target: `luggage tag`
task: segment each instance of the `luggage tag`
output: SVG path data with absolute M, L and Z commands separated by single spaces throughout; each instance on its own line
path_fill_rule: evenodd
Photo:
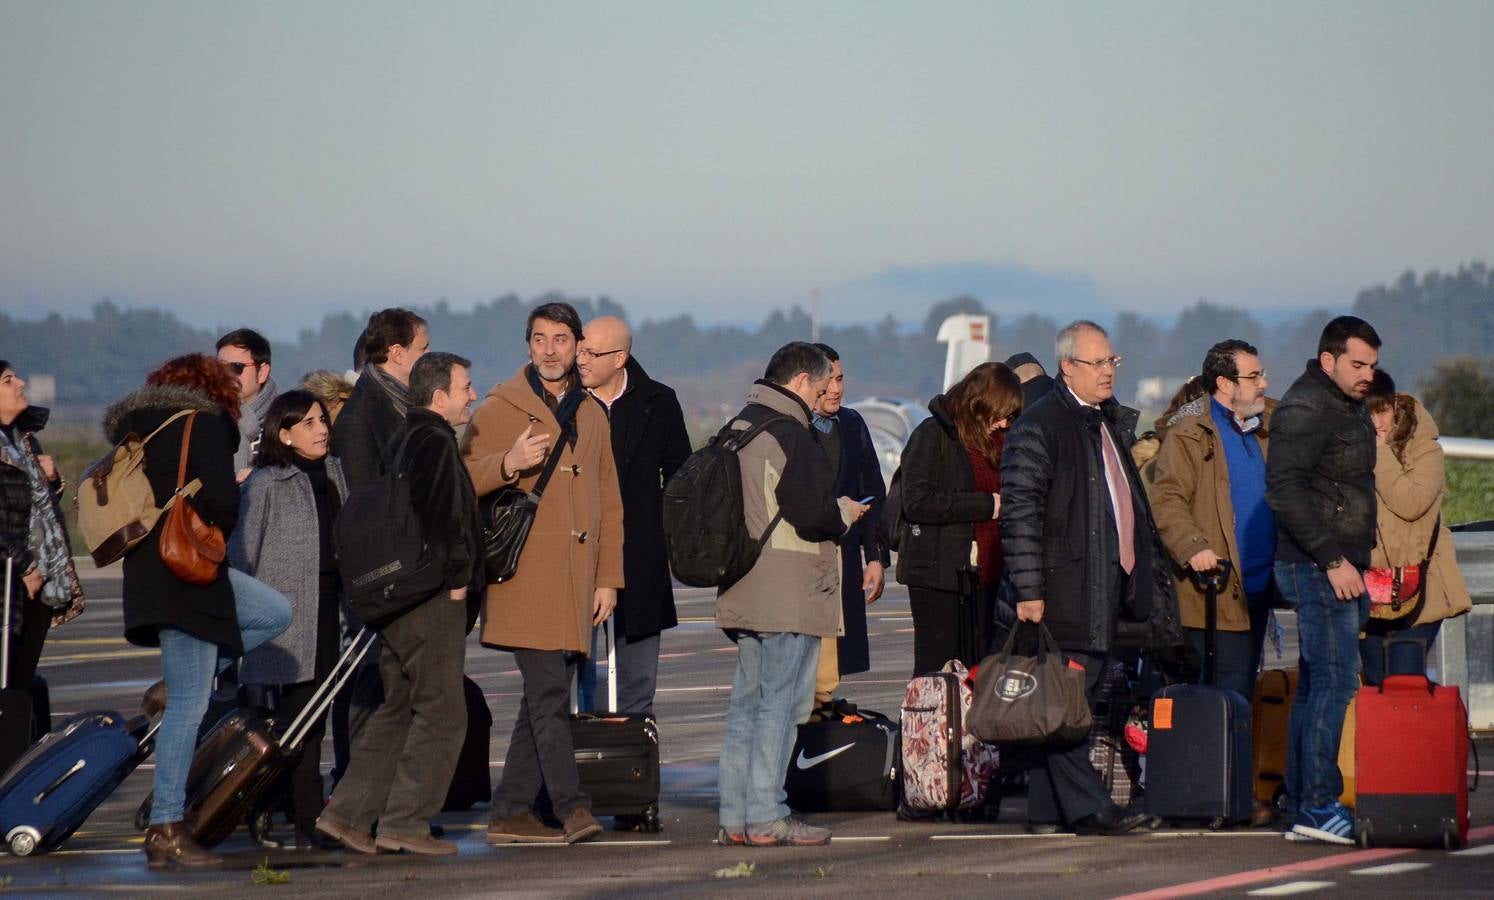
M 1174 701 L 1170 698 L 1157 698 L 1154 702 L 1151 726 L 1159 730 L 1167 730 L 1173 728 L 1173 705 Z

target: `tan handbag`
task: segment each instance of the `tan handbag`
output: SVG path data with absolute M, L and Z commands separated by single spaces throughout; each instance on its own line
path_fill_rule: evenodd
M 180 454 L 176 492 L 166 505 L 165 518 L 159 541 L 160 554 L 168 569 L 185 583 L 204 586 L 215 581 L 226 556 L 226 543 L 221 529 L 204 521 L 189 501 L 201 486 L 199 478 L 187 483 L 185 479 L 190 439 L 196 412 L 186 419 Z

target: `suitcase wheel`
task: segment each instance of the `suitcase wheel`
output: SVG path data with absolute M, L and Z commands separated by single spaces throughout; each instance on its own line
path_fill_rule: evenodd
M 145 831 L 148 827 L 153 804 L 153 792 L 147 795 L 138 808 L 134 816 L 133 823 L 135 827 L 138 831 Z
M 1273 794 L 1272 803 L 1277 811 L 1284 814 L 1287 810 L 1287 802 L 1284 784 L 1277 787 Z
M 1460 835 L 1456 827 L 1450 823 L 1445 823 L 1442 832 L 1442 842 L 1445 850 L 1453 850 L 1457 848 L 1461 845 Z
M 1363 849 L 1369 849 L 1372 845 L 1372 824 L 1367 820 L 1361 818 L 1356 823 L 1356 841 L 1359 847 Z
M 662 831 L 662 823 L 660 817 L 658 805 L 655 803 L 648 806 L 641 815 L 640 830 L 644 833 L 658 833 Z
M 1223 817 L 1216 817 L 1209 822 L 1207 826 L 1208 830 L 1213 831 L 1219 831 L 1225 828 L 1228 820 Z
M 11 853 L 15 856 L 20 857 L 28 856 L 38 848 L 40 841 L 40 835 L 33 829 L 25 826 L 21 826 L 11 831 L 7 838 L 8 845 Z

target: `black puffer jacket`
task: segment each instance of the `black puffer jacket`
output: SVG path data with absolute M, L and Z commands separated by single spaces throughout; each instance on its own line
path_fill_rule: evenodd
M 29 548 L 30 522 L 32 499 L 30 480 L 23 469 L 8 464 L 0 457 L 0 579 L 3 579 L 4 558 L 14 559 L 11 598 L 16 601 L 25 598 L 20 578 L 37 562 Z M 13 422 L 10 430 L 16 441 L 24 440 L 32 455 L 40 455 L 43 450 L 33 435 L 44 428 L 49 416 L 49 409 L 38 407 L 28 407 Z M 54 504 L 60 499 L 62 485 L 60 477 L 52 483 Z M 60 505 L 57 511 L 59 521 L 63 518 Z
M 928 403 L 931 416 L 915 428 L 902 454 L 900 484 L 903 525 L 899 539 L 897 580 L 906 586 L 960 593 L 972 592 L 975 581 L 970 549 L 975 538 L 975 523 L 990 520 L 995 507 L 991 493 L 977 492 L 969 459 L 940 394 Z
M 1272 422 L 1271 450 L 1267 463 L 1267 502 L 1277 517 L 1277 561 L 1312 562 L 1321 566 L 1341 556 L 1359 568 L 1367 567 L 1375 539 L 1376 511 L 1375 481 L 1376 447 L 1374 429 L 1364 404 L 1345 395 L 1313 359 L 1276 406 Z
M 1062 648 L 1105 653 L 1113 646 L 1123 605 L 1129 619 L 1149 624 L 1142 642 L 1155 651 L 1180 645 L 1175 591 L 1166 565 L 1153 562 L 1166 559 L 1144 490 L 1130 456 L 1138 413 L 1110 399 L 1096 409 L 1082 406 L 1061 381 L 1018 418 L 1008 437 L 1002 459 L 1002 506 L 1000 518 L 1003 554 L 1016 601 L 1045 600 L 1044 621 Z M 1104 470 L 1099 427 L 1110 427 L 1130 484 L 1135 520 L 1135 564 L 1124 599 L 1106 596 L 1111 567 L 1118 561 L 1118 543 Z

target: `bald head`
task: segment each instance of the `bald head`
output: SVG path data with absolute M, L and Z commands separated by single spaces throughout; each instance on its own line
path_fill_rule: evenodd
M 585 323 L 583 337 L 578 349 L 577 366 L 583 385 L 588 388 L 610 397 L 621 391 L 624 384 L 624 368 L 630 356 L 632 344 L 631 332 L 625 322 L 614 316 L 602 316 Z

